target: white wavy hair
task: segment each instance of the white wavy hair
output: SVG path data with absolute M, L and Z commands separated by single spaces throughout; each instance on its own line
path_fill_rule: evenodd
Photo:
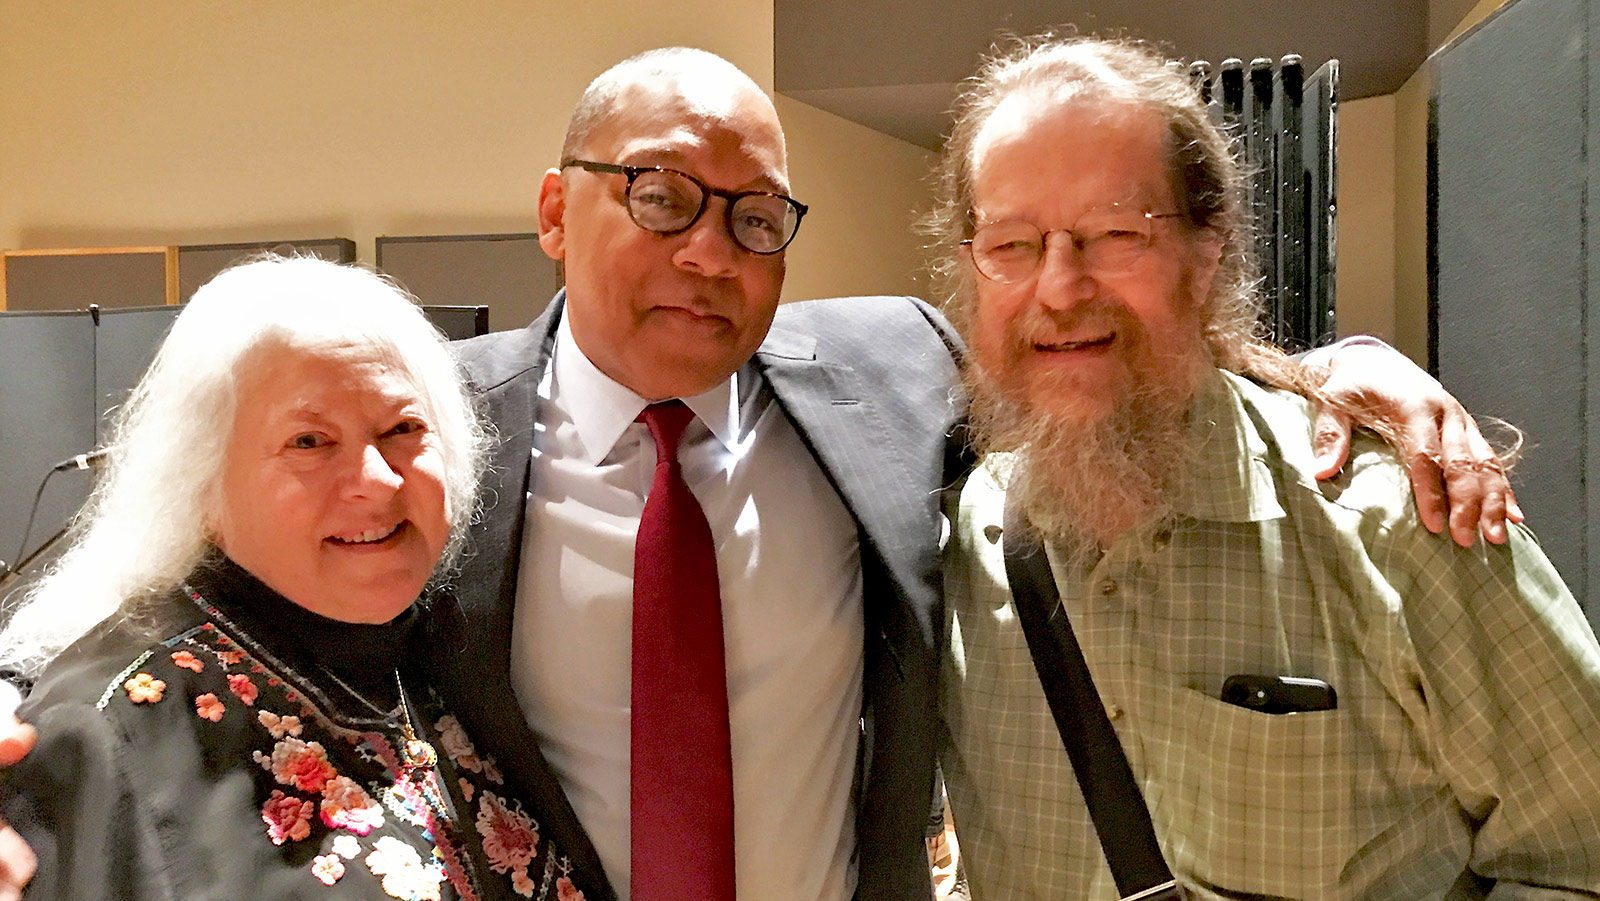
M 442 449 L 451 537 L 433 578 L 439 580 L 452 569 L 476 509 L 477 484 L 489 440 L 443 338 L 405 291 L 371 271 L 310 258 L 268 256 L 229 268 L 199 289 L 177 319 L 142 379 L 115 416 L 110 454 L 94 492 L 73 523 L 68 550 L 24 598 L 0 639 L 0 666 L 30 676 L 73 641 L 114 613 L 132 620 L 190 573 L 212 546 L 207 516 L 219 509 L 224 465 L 234 423 L 237 381 L 257 351 L 356 343 L 372 347 L 418 391 Z

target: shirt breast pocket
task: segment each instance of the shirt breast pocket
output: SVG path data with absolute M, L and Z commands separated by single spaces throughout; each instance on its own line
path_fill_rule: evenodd
M 1173 688 L 1151 708 L 1154 720 L 1145 732 L 1145 791 L 1159 829 L 1167 838 L 1174 869 L 1227 892 L 1253 896 L 1316 897 L 1336 883 L 1346 862 L 1396 818 L 1397 814 L 1362 788 L 1371 780 L 1371 752 L 1362 750 L 1356 718 L 1344 709 L 1271 715 L 1239 707 L 1191 689 Z

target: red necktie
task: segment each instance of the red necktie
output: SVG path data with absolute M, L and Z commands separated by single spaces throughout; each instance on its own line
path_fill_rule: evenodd
M 734 901 L 732 765 L 723 628 L 715 551 L 707 518 L 684 480 L 677 458 L 679 440 L 694 414 L 679 401 L 649 405 L 638 418 L 648 426 L 657 448 L 657 465 L 636 538 L 632 652 L 631 777 L 631 896 L 634 901 Z

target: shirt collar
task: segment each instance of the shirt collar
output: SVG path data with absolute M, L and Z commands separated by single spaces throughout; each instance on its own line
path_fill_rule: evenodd
M 606 375 L 580 350 L 572 336 L 568 319 L 563 315 L 558 325 L 553 357 L 551 399 L 572 421 L 583 449 L 584 461 L 596 466 L 608 456 L 627 428 L 650 402 Z M 727 449 L 733 450 L 740 440 L 740 387 L 753 387 L 754 372 L 748 365 L 708 391 L 691 397 L 679 398 Z
M 1219 371 L 1202 381 L 1191 410 L 1191 436 L 1197 446 L 1184 499 L 1179 511 L 1195 519 L 1222 522 L 1253 522 L 1280 518 L 1287 515 L 1279 502 L 1265 441 L 1244 409 L 1234 381 L 1239 377 Z

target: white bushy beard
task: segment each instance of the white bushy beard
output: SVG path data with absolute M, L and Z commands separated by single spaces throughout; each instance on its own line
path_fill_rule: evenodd
M 1072 314 L 1114 323 L 1120 341 L 1127 342 L 1129 375 L 1104 414 L 1098 399 L 1074 404 L 1072 379 L 1062 379 L 1059 388 L 1033 380 L 1030 385 L 1001 362 L 993 375 L 978 365 L 968 365 L 964 379 L 971 398 L 970 423 L 974 445 L 981 455 L 1007 451 L 1014 456 L 1007 491 L 1018 492 L 1030 522 L 1048 538 L 1075 552 L 1091 552 L 1130 532 L 1155 530 L 1171 520 L 1192 454 L 1187 416 L 1197 387 L 1212 363 L 1196 329 L 1192 340 L 1167 352 L 1156 352 L 1143 323 L 1119 302 L 1089 302 Z M 1034 327 L 1025 314 L 1010 327 L 1007 342 L 1012 353 L 1023 353 Z M 1031 402 L 1030 396 L 1050 396 L 1049 406 Z

